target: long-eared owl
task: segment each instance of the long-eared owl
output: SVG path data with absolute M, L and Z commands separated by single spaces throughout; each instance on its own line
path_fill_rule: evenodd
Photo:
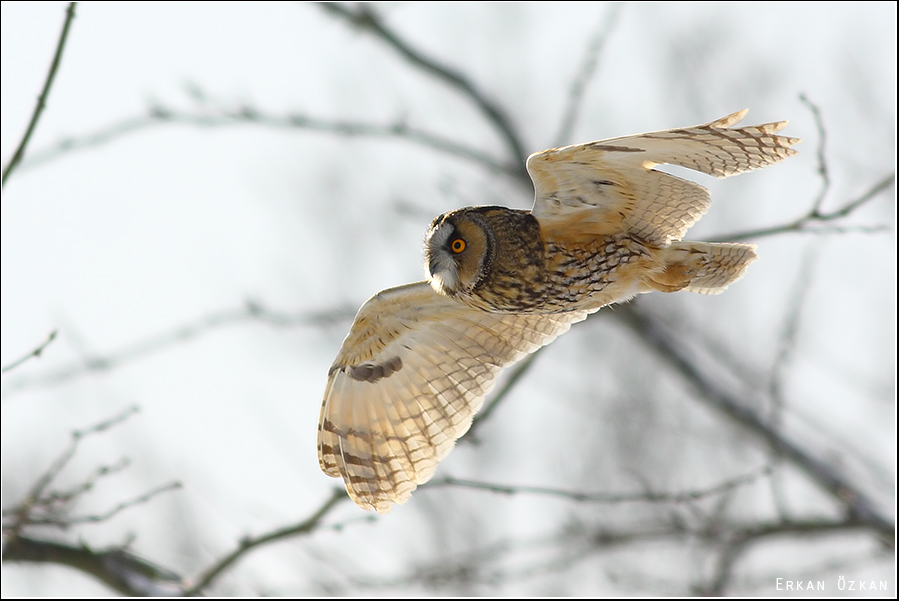
M 739 279 L 756 256 L 754 245 L 681 241 L 683 234 L 709 209 L 709 192 L 700 185 L 654 169 L 659 164 L 678 165 L 720 178 L 763 167 L 791 156 L 797 139 L 775 135 L 787 122 L 733 128 L 746 114 L 745 110 L 699 126 L 648 133 L 541 151 L 528 157 L 527 168 L 536 189 L 531 212 L 489 205 L 459 209 L 435 218 L 427 232 L 424 253 L 427 280 L 382 291 L 363 304 L 329 373 L 319 420 L 318 450 L 321 469 L 329 476 L 343 476 L 349 496 L 361 507 L 384 513 L 408 499 L 417 485 L 426 482 L 468 427 L 501 370 L 548 343 L 603 306 L 651 291 L 717 294 Z

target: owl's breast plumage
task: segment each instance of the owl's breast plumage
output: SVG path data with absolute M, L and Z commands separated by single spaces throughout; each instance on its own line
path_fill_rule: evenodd
M 654 263 L 653 250 L 639 240 L 625 233 L 611 235 L 600 235 L 588 242 L 569 245 L 562 240 L 547 240 L 545 279 L 547 283 L 546 308 L 553 310 L 595 310 L 610 303 L 630 298 L 638 292 L 639 276 L 652 268 Z
M 559 237 L 545 238 L 537 220 L 528 213 L 516 211 L 498 211 L 488 219 L 492 228 L 492 257 L 477 285 L 456 298 L 466 304 L 486 311 L 503 313 L 548 314 L 587 309 L 594 310 L 606 304 L 637 294 L 637 278 L 631 275 L 643 271 L 653 263 L 651 249 L 640 241 L 626 234 L 597 235 L 585 242 L 581 237 L 570 241 Z

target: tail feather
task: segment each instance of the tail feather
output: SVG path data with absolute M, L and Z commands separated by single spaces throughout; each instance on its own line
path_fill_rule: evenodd
M 756 260 L 755 245 L 735 243 L 719 243 L 676 241 L 662 251 L 662 257 L 665 267 L 662 271 L 651 274 L 643 281 L 650 289 L 666 292 L 673 292 L 681 290 L 710 295 L 719 294 L 743 276 L 749 264 Z

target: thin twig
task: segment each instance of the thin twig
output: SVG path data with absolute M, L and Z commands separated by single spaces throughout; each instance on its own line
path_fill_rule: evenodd
M 813 265 L 819 255 L 820 245 L 816 244 L 807 250 L 803 257 L 790 298 L 781 332 L 777 342 L 777 347 L 769 378 L 768 393 L 771 403 L 769 408 L 768 423 L 773 430 L 781 430 L 783 423 L 783 413 L 786 402 L 784 394 L 784 381 L 787 370 L 792 362 L 806 299 L 812 284 L 813 274 Z M 787 501 L 782 488 L 781 471 L 774 471 L 769 481 L 773 501 L 781 517 L 787 518 L 789 514 Z M 775 450 L 772 457 L 773 463 L 778 463 L 781 457 Z M 724 550 L 721 561 L 728 561 L 728 550 Z
M 804 94 L 800 94 L 800 101 L 807 106 L 812 113 L 815 122 L 819 137 L 816 154 L 818 163 L 818 172 L 821 177 L 822 183 L 822 188 L 813 205 L 810 215 L 815 216 L 819 215 L 819 211 L 830 189 L 831 183 L 828 162 L 826 158 L 826 149 L 827 131 L 823 123 L 823 119 L 819 107 L 815 104 Z
M 808 293 L 812 283 L 813 266 L 817 259 L 820 251 L 820 245 L 815 245 L 806 251 L 801 262 L 794 284 L 781 333 L 779 337 L 770 375 L 768 389 L 772 402 L 771 412 L 769 416 L 769 423 L 776 428 L 780 427 L 784 401 L 783 391 L 784 375 L 792 360 L 800 327 L 800 322 Z
M 682 524 L 646 525 L 626 529 L 603 527 L 570 527 L 554 535 L 497 542 L 484 548 L 467 549 L 456 557 L 441 557 L 439 561 L 430 565 L 417 565 L 411 573 L 391 578 L 368 578 L 353 576 L 352 583 L 362 588 L 393 588 L 415 584 L 424 584 L 432 588 L 452 586 L 455 591 L 460 584 L 472 585 L 478 583 L 497 585 L 509 582 L 518 584 L 543 574 L 569 571 L 578 563 L 621 546 L 652 542 L 692 539 L 700 539 L 713 543 L 741 540 L 745 549 L 751 544 L 779 536 L 822 536 L 830 534 L 865 529 L 866 525 L 850 519 L 841 520 L 814 519 L 806 520 L 749 523 L 723 523 L 690 527 Z M 539 554 L 551 558 L 523 564 L 519 561 L 510 561 L 510 556 L 517 553 L 532 555 L 534 549 L 546 550 L 557 546 L 556 552 Z
M 67 448 L 37 481 L 28 495 L 28 499 L 38 499 L 46 488 L 63 469 L 74 455 L 81 440 L 88 436 L 105 431 L 123 422 L 131 416 L 139 411 L 138 406 L 130 406 L 115 416 L 82 430 L 76 430 L 71 433 L 71 439 Z
M 710 488 L 678 493 L 664 493 L 649 491 L 637 493 L 589 493 L 546 487 L 533 486 L 505 485 L 454 478 L 449 476 L 431 481 L 419 488 L 428 488 L 446 486 L 457 486 L 489 491 L 506 495 L 519 494 L 532 494 L 557 497 L 579 502 L 616 504 L 626 502 L 669 503 L 685 503 L 724 493 L 753 482 L 760 476 L 768 473 L 769 469 L 765 467 L 751 473 L 729 480 Z
M 212 128 L 243 124 L 252 124 L 281 129 L 296 129 L 325 132 L 350 137 L 389 137 L 403 139 L 440 152 L 475 163 L 494 172 L 519 177 L 520 166 L 503 163 L 477 149 L 428 131 L 412 127 L 400 121 L 386 124 L 321 119 L 298 113 L 283 115 L 273 115 L 254 108 L 244 107 L 240 110 L 230 111 L 219 108 L 214 112 L 191 112 L 156 106 L 146 115 L 127 119 L 108 126 L 94 133 L 66 139 L 54 146 L 31 154 L 22 163 L 22 169 L 30 169 L 72 151 L 99 146 L 134 132 L 163 124 L 178 124 Z
M 127 458 L 123 458 L 115 464 L 101 466 L 95 469 L 93 473 L 86 477 L 84 481 L 65 491 L 51 491 L 35 501 L 34 509 L 41 509 L 49 515 L 55 515 L 59 513 L 59 507 L 67 505 L 75 498 L 91 490 L 101 478 L 119 473 L 131 465 Z M 36 518 L 29 515 L 27 524 L 46 523 L 62 524 L 62 520 L 54 517 L 50 518 Z M 4 516 L 10 515 L 10 512 L 4 512 Z
M 817 219 L 821 221 L 828 221 L 838 219 L 847 216 L 861 206 L 874 198 L 887 189 L 895 184 L 895 172 L 881 179 L 865 193 L 855 200 L 845 204 L 844 206 L 831 212 L 817 215 Z
M 101 514 L 95 514 L 70 518 L 69 524 L 84 523 L 93 523 L 107 521 L 119 513 L 134 506 L 146 503 L 156 496 L 163 493 L 178 490 L 182 488 L 182 484 L 176 480 L 159 486 L 130 500 L 120 502 L 112 508 Z
M 31 518 L 27 524 L 34 525 L 52 525 L 66 529 L 78 524 L 100 523 L 111 519 L 124 510 L 146 503 L 158 495 L 167 492 L 182 489 L 182 483 L 174 481 L 159 486 L 132 499 L 120 502 L 103 513 L 61 518 L 54 517 L 38 518 Z
M 804 471 L 810 478 L 847 507 L 852 516 L 885 537 L 894 536 L 894 525 L 878 508 L 870 498 L 832 465 L 815 457 L 785 434 L 775 429 L 753 409 L 729 391 L 715 382 L 711 376 L 702 371 L 687 349 L 666 331 L 658 321 L 640 311 L 632 304 L 620 306 L 615 314 L 626 324 L 664 361 L 678 372 L 696 391 L 701 399 L 765 441 L 776 452 Z
M 831 221 L 845 217 L 874 198 L 892 184 L 895 178 L 895 172 L 884 178 L 857 199 L 846 204 L 842 207 L 828 213 L 821 212 L 821 207 L 831 187 L 830 170 L 826 155 L 826 145 L 827 133 L 819 107 L 809 100 L 805 95 L 801 94 L 800 99 L 811 111 L 817 127 L 819 138 L 816 153 L 818 166 L 817 171 L 821 178 L 821 190 L 812 202 L 811 208 L 806 214 L 790 223 L 778 226 L 750 231 L 746 231 L 714 238 L 713 241 L 738 241 L 791 232 L 822 233 L 833 233 L 833 229 L 808 229 L 809 224 Z M 880 230 L 881 226 L 855 227 L 860 231 L 870 232 L 875 229 Z M 844 232 L 848 228 L 839 228 Z
M 317 4 L 325 11 L 344 19 L 353 25 L 369 32 L 395 50 L 404 58 L 415 66 L 443 81 L 464 94 L 484 114 L 488 121 L 498 132 L 505 142 L 511 159 L 516 161 L 520 172 L 525 173 L 523 163 L 528 154 L 522 141 L 503 107 L 491 100 L 464 75 L 442 64 L 413 47 L 406 41 L 387 27 L 378 15 L 367 5 L 359 4 L 356 10 L 350 10 L 338 3 L 323 2 Z
M 8 538 L 16 538 L 25 525 L 32 523 L 31 513 L 37 508 L 41 508 L 54 504 L 58 500 L 70 501 L 77 493 L 73 492 L 67 499 L 64 495 L 52 495 L 44 496 L 44 492 L 61 472 L 76 453 L 79 443 L 86 437 L 109 429 L 121 423 L 138 411 L 138 407 L 132 406 L 111 418 L 82 430 L 76 430 L 71 433 L 71 439 L 68 446 L 41 476 L 36 481 L 22 502 L 14 510 L 4 511 L 4 517 L 9 516 L 14 518 L 9 525 L 4 524 L 3 529 Z
M 717 597 L 724 596 L 726 590 L 733 576 L 734 567 L 751 540 L 744 537 L 739 537 L 735 540 L 729 541 L 723 545 L 716 562 L 715 571 L 708 585 L 696 591 L 698 595 Z
M 712 538 L 723 539 L 723 545 L 718 560 L 715 573 L 708 588 L 697 592 L 706 596 L 724 596 L 735 565 L 739 558 L 749 550 L 751 546 L 771 538 L 783 536 L 818 536 L 838 532 L 866 529 L 870 525 L 852 516 L 839 520 L 818 519 L 796 520 L 784 519 L 779 521 L 754 524 L 738 525 L 722 529 L 718 528 L 716 533 L 709 533 Z
M 324 325 L 351 320 L 356 310 L 348 306 L 325 311 L 291 314 L 275 312 L 254 301 L 247 301 L 243 308 L 213 313 L 199 319 L 138 341 L 102 356 L 92 357 L 33 376 L 9 380 L 7 390 L 18 390 L 42 386 L 52 386 L 94 372 L 111 370 L 125 363 L 139 359 L 172 346 L 200 336 L 210 331 L 223 326 L 250 321 L 259 321 L 279 327 L 288 327 L 308 325 Z
M 594 74 L 603 50 L 617 23 L 624 4 L 620 2 L 615 2 L 610 5 L 597 29 L 591 37 L 589 44 L 580 68 L 571 86 L 568 101 L 554 146 L 560 146 L 570 143 L 570 139 L 583 104 L 583 98 L 587 85 Z
M 850 231 L 858 231 L 868 233 L 887 230 L 890 226 L 851 226 L 824 228 L 811 228 L 807 226 L 815 223 L 833 221 L 847 216 L 865 204 L 876 198 L 882 193 L 895 184 L 895 173 L 891 173 L 877 182 L 859 197 L 828 213 L 820 213 L 814 206 L 808 213 L 793 221 L 785 224 L 713 237 L 710 241 L 739 241 L 753 239 L 786 233 L 842 233 Z
M 839 559 L 824 560 L 805 567 L 790 570 L 790 580 L 797 582 L 819 581 L 823 578 L 831 578 L 839 574 L 859 574 L 876 568 L 878 564 L 895 565 L 893 549 L 885 550 L 881 547 L 867 549 L 853 553 L 847 550 L 841 551 Z M 773 566 L 773 572 L 759 571 L 753 574 L 741 573 L 738 578 L 731 578 L 739 587 L 739 591 L 732 591 L 730 596 L 753 597 L 772 597 L 772 583 L 776 583 L 776 579 L 782 572 L 778 566 Z M 726 593 L 711 596 L 724 597 Z M 812 591 L 811 587 L 805 590 Z M 867 596 L 874 597 L 873 593 Z
M 474 417 L 471 426 L 462 439 L 474 443 L 477 439 L 475 432 L 479 426 L 489 418 L 497 407 L 509 394 L 522 377 L 529 371 L 539 355 L 545 347 L 541 347 L 529 355 L 524 359 L 512 367 L 501 388 L 494 393 L 489 400 L 485 402 L 481 409 Z
M 3 561 L 48 562 L 64 564 L 93 575 L 116 590 L 132 596 L 196 595 L 211 584 L 220 574 L 252 549 L 289 537 L 311 532 L 320 526 L 325 515 L 342 500 L 348 498 L 344 489 L 336 489 L 332 495 L 312 516 L 300 523 L 253 539 L 247 538 L 241 541 L 239 547 L 204 572 L 194 585 L 186 590 L 181 577 L 142 559 L 122 547 L 96 552 L 83 545 L 79 548 L 49 541 L 43 541 L 21 536 L 20 529 L 25 523 L 67 527 L 79 523 L 92 523 L 106 521 L 126 509 L 146 502 L 161 493 L 180 488 L 180 483 L 175 482 L 163 485 L 130 500 L 122 502 L 102 514 L 90 515 L 63 520 L 48 518 L 29 519 L 29 511 L 42 502 L 41 494 L 71 457 L 78 442 L 86 436 L 107 430 L 127 418 L 136 409 L 132 408 L 115 417 L 85 429 L 73 432 L 70 448 L 51 467 L 33 488 L 30 496 L 19 510 L 10 513 L 20 518 L 13 527 L 4 528 L 5 540 Z M 58 494 L 45 497 L 49 502 L 55 499 L 70 500 L 75 494 Z
M 188 597 L 200 594 L 225 570 L 250 551 L 261 546 L 284 539 L 312 532 L 320 526 L 323 519 L 337 504 L 349 498 L 345 490 L 335 488 L 330 498 L 307 519 L 295 525 L 278 529 L 270 533 L 254 538 L 244 538 L 236 549 L 218 561 L 200 575 L 192 586 L 187 589 L 185 593 Z
M 0 189 L 4 186 L 10 174 L 20 162 L 24 154 L 30 139 L 43 111 L 61 59 L 71 23 L 75 15 L 75 7 L 78 2 L 70 2 L 66 11 L 66 15 L 62 31 L 59 38 L 53 60 L 42 90 L 38 97 L 37 103 L 25 133 L 11 159 L 3 170 L 0 180 Z
M 43 342 L 34 349 L 19 359 L 3 367 L 0 373 L 5 373 L 17 367 L 32 357 L 40 357 L 45 348 L 56 338 L 58 331 L 54 329 Z

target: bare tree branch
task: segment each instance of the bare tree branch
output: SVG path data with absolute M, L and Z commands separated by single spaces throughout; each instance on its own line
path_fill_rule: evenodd
M 59 38 L 53 60 L 42 90 L 38 97 L 37 104 L 24 134 L 16 150 L 8 163 L 4 168 L 0 180 L 0 189 L 4 186 L 10 174 L 20 162 L 43 111 L 59 65 L 65 45 L 71 23 L 74 18 L 77 2 L 70 2 L 67 9 L 62 31 Z
M 553 488 L 534 486 L 505 485 L 454 478 L 449 476 L 432 480 L 419 488 L 455 486 L 483 490 L 507 495 L 520 494 L 529 494 L 549 496 L 580 502 L 608 504 L 628 502 L 669 503 L 685 503 L 728 492 L 755 481 L 762 475 L 770 472 L 769 468 L 764 467 L 751 473 L 729 480 L 710 488 L 678 493 L 665 493 L 650 491 L 635 493 L 589 493 Z
M 722 542 L 722 549 L 718 559 L 714 576 L 707 587 L 695 592 L 705 596 L 724 596 L 738 560 L 754 545 L 775 537 L 786 536 L 819 536 L 848 531 L 868 529 L 869 524 L 850 516 L 842 520 L 783 520 L 776 522 L 763 522 L 756 524 L 739 525 L 723 529 L 718 537 Z
M 297 524 L 276 530 L 255 538 L 244 538 L 236 549 L 211 566 L 189 588 L 182 577 L 133 554 L 123 546 L 96 552 L 83 544 L 79 547 L 23 536 L 20 529 L 26 524 L 49 525 L 67 527 L 77 523 L 93 523 L 108 520 L 127 508 L 144 503 L 161 493 L 180 488 L 180 484 L 175 482 L 158 487 L 131 500 L 122 502 L 104 513 L 65 520 L 40 519 L 28 521 L 28 513 L 35 503 L 9 513 L 18 517 L 18 523 L 8 528 L 4 526 L 6 539 L 3 550 L 3 561 L 56 563 L 69 566 L 93 576 L 119 592 L 132 596 L 197 596 L 234 563 L 253 550 L 269 543 L 312 532 L 321 526 L 322 519 L 339 503 L 347 498 L 345 489 L 335 489 L 330 498 L 308 518 Z M 76 440 L 85 435 L 105 430 L 126 418 L 131 413 L 125 413 L 84 431 L 74 433 Z M 72 454 L 66 453 L 62 462 L 58 460 L 33 490 L 44 489 Z M 31 492 L 36 500 L 41 494 Z
M 485 584 L 495 586 L 508 582 L 521 582 L 545 574 L 565 571 L 597 555 L 628 546 L 675 540 L 687 541 L 694 540 L 722 546 L 740 541 L 741 549 L 734 553 L 734 560 L 750 545 L 779 536 L 824 536 L 835 533 L 868 529 L 866 525 L 850 519 L 842 520 L 814 519 L 805 520 L 747 523 L 732 522 L 691 525 L 676 522 L 664 524 L 642 524 L 627 528 L 577 524 L 553 535 L 497 542 L 482 548 L 467 549 L 453 558 L 444 558 L 433 564 L 417 566 L 407 574 L 391 578 L 346 576 L 360 588 L 384 588 L 420 584 L 433 588 L 451 587 L 454 591 L 461 585 Z M 541 559 L 524 565 L 516 564 L 511 567 L 503 567 L 510 557 L 518 553 L 532 555 L 536 549 L 549 550 L 549 559 Z M 708 594 L 715 584 L 698 587 L 692 594 Z M 683 595 L 692 591 L 671 591 Z
M 791 363 L 799 330 L 800 322 L 808 292 L 812 283 L 812 267 L 817 258 L 819 250 L 818 245 L 806 251 L 795 278 L 795 283 L 788 307 L 771 368 L 770 380 L 768 389 L 772 402 L 771 413 L 769 417 L 770 422 L 773 427 L 779 427 L 781 420 L 784 402 L 783 391 L 783 382 L 787 368 Z
M 122 411 L 118 415 L 82 430 L 72 431 L 70 444 L 67 448 L 36 482 L 23 505 L 38 499 L 49 485 L 73 457 L 79 444 L 85 437 L 105 431 L 121 423 L 139 411 L 138 406 L 131 406 Z
M 344 488 L 335 488 L 330 498 L 307 519 L 297 524 L 277 529 L 269 533 L 253 538 L 247 537 L 241 540 L 239 547 L 218 561 L 200 575 L 192 585 L 186 589 L 186 596 L 195 596 L 200 594 L 207 588 L 230 566 L 252 550 L 264 545 L 303 534 L 307 534 L 319 528 L 324 517 L 336 506 L 341 502 L 349 498 Z
M 222 127 L 240 124 L 252 124 L 281 129 L 294 129 L 325 132 L 349 137 L 398 138 L 459 158 L 473 162 L 494 172 L 518 177 L 521 166 L 507 165 L 476 149 L 430 132 L 412 127 L 401 121 L 384 125 L 353 121 L 327 120 L 296 113 L 281 116 L 266 113 L 251 107 L 243 107 L 237 110 L 228 110 L 220 107 L 199 112 L 189 112 L 156 105 L 146 115 L 124 120 L 109 126 L 97 132 L 64 140 L 55 146 L 33 153 L 22 162 L 22 169 L 32 168 L 76 150 L 100 146 L 134 132 L 163 124 L 180 124 L 201 127 Z
M 32 357 L 40 357 L 45 348 L 56 338 L 58 331 L 54 330 L 49 335 L 41 344 L 24 356 L 3 367 L 1 373 L 6 373 L 22 364 Z
M 883 231 L 890 228 L 886 225 L 820 228 L 814 228 L 808 227 L 814 223 L 831 221 L 846 217 L 863 205 L 878 197 L 882 193 L 894 185 L 896 173 L 892 173 L 880 180 L 859 197 L 828 213 L 820 213 L 814 208 L 800 218 L 788 223 L 755 230 L 738 232 L 714 237 L 711 241 L 740 241 L 787 233 L 843 233 L 853 231 L 869 233 Z
M 97 578 L 112 589 L 126 596 L 183 596 L 183 587 L 179 576 L 144 559 L 137 556 L 124 547 L 117 547 L 96 551 L 84 545 L 76 546 L 50 541 L 44 541 L 22 536 L 18 536 L 5 542 L 2 558 L 4 562 L 37 563 L 49 563 L 65 565 Z
M 813 264 L 817 258 L 820 248 L 818 244 L 806 251 L 796 277 L 794 288 L 790 298 L 781 332 L 777 342 L 777 349 L 771 367 L 768 386 L 768 396 L 770 404 L 767 420 L 772 429 L 780 430 L 783 423 L 783 413 L 786 403 L 784 392 L 784 381 L 788 369 L 792 364 L 802 314 L 806 299 L 812 283 Z M 775 470 L 769 480 L 774 501 L 780 515 L 785 518 L 789 515 L 786 498 L 783 492 L 781 472 Z M 779 455 L 774 451 L 772 459 L 776 464 L 779 460 Z
M 97 468 L 81 482 L 68 490 L 62 491 L 50 491 L 41 495 L 32 503 L 27 516 L 23 518 L 19 517 L 23 524 L 51 524 L 67 528 L 69 518 L 63 514 L 74 499 L 91 490 L 101 478 L 118 473 L 127 468 L 131 462 L 124 458 L 115 464 L 101 466 Z M 3 517 L 19 516 L 19 508 L 11 510 L 3 510 Z M 38 518 L 34 514 L 38 511 L 42 514 Z
M 702 370 L 692 354 L 666 330 L 659 320 L 655 320 L 638 309 L 635 302 L 621 307 L 616 313 L 623 322 L 630 326 L 647 345 L 652 350 L 689 383 L 704 401 L 765 441 L 775 453 L 787 459 L 800 468 L 816 483 L 847 507 L 853 519 L 867 525 L 882 537 L 894 537 L 894 525 L 858 487 L 837 471 L 836 467 L 813 456 L 801 446 L 774 428 L 756 412 Z
M 829 213 L 819 214 L 816 218 L 821 221 L 828 221 L 838 219 L 847 216 L 854 211 L 871 200 L 890 187 L 895 185 L 895 173 L 892 173 L 885 177 L 858 198 L 845 204 L 844 206 Z
M 280 327 L 323 325 L 351 320 L 356 310 L 348 306 L 324 311 L 292 314 L 280 313 L 268 309 L 257 302 L 248 300 L 243 308 L 213 313 L 199 319 L 131 344 L 102 356 L 94 357 L 29 377 L 23 377 L 11 380 L 6 387 L 10 391 L 45 386 L 52 386 L 94 372 L 111 370 L 125 363 L 136 360 L 183 342 L 200 336 L 219 327 L 239 323 L 257 321 Z
M 509 369 L 509 372 L 503 384 L 485 403 L 472 420 L 472 425 L 461 440 L 472 442 L 477 442 L 477 436 L 475 433 L 482 423 L 486 421 L 497 407 L 509 394 L 520 380 L 531 368 L 534 363 L 545 347 L 535 351 Z
M 819 107 L 815 104 L 804 94 L 800 94 L 800 101 L 808 107 L 812 113 L 819 136 L 816 154 L 818 163 L 818 172 L 821 177 L 822 183 L 822 188 L 814 202 L 811 210 L 810 215 L 818 217 L 820 208 L 824 201 L 830 189 L 831 183 L 829 168 L 826 156 L 826 147 L 827 131 L 823 123 L 823 119 Z
M 856 573 L 869 567 L 875 562 L 893 563 L 891 551 L 880 548 L 854 553 L 841 553 L 838 560 L 825 560 L 803 569 L 791 570 L 790 579 L 796 582 L 818 581 L 823 577 L 831 578 L 837 574 Z M 771 596 L 772 581 L 776 584 L 777 578 L 781 576 L 782 570 L 775 568 L 770 573 L 758 572 L 754 574 L 741 574 L 738 579 L 736 574 L 732 574 L 722 590 L 727 591 L 733 596 L 740 594 L 746 596 Z M 702 593 L 712 588 L 707 586 L 696 590 L 697 595 Z M 738 593 L 733 589 L 737 586 L 741 587 Z M 841 535 L 840 531 L 834 531 L 835 536 Z M 754 595 L 747 591 L 757 591 Z
M 28 526 L 51 526 L 67 529 L 76 524 L 105 522 L 126 509 L 145 503 L 160 493 L 179 488 L 181 484 L 171 483 L 156 488 L 133 499 L 122 502 L 100 514 L 72 517 L 67 515 L 72 502 L 91 489 L 99 478 L 119 471 L 127 465 L 127 460 L 113 466 L 99 468 L 84 482 L 67 491 L 48 491 L 50 486 L 74 455 L 80 442 L 86 437 L 106 431 L 120 424 L 137 411 L 137 407 L 130 407 L 115 416 L 85 429 L 73 431 L 69 446 L 38 479 L 18 507 L 3 512 L 4 520 L 3 528 L 4 538 L 2 561 L 41 563 L 54 563 L 68 566 L 94 576 L 115 590 L 130 596 L 169 596 L 180 593 L 179 578 L 170 572 L 134 555 L 123 546 L 95 552 L 84 544 L 73 546 L 49 540 L 38 540 L 24 533 Z
M 97 523 L 107 521 L 111 519 L 121 512 L 132 507 L 146 503 L 158 495 L 167 492 L 182 489 L 182 483 L 174 481 L 156 487 L 144 493 L 126 501 L 122 501 L 103 513 L 80 516 L 74 516 L 38 518 L 29 518 L 28 525 L 51 525 L 66 529 L 79 524 Z M 109 472 L 104 472 L 99 475 L 108 475 Z M 89 486 L 84 489 L 89 491 Z M 127 466 L 126 462 L 123 467 Z
M 582 107 L 584 94 L 587 86 L 594 74 L 603 50 L 609 38 L 614 31 L 624 4 L 616 1 L 609 6 L 599 26 L 590 39 L 585 56 L 578 73 L 570 88 L 568 103 L 563 115 L 559 131 L 555 138 L 554 146 L 561 146 L 571 143 L 570 139 Z
M 806 214 L 791 222 L 766 228 L 741 232 L 715 237 L 712 241 L 738 241 L 794 232 L 809 233 L 840 233 L 850 231 L 860 231 L 868 233 L 888 229 L 888 226 L 861 226 L 833 228 L 811 228 L 813 224 L 832 221 L 846 217 L 860 207 L 873 199 L 894 184 L 895 172 L 880 180 L 858 198 L 829 213 L 821 211 L 821 207 L 831 187 L 830 171 L 826 155 L 825 147 L 827 135 L 820 109 L 803 94 L 799 98 L 812 112 L 819 136 L 816 152 L 818 171 L 822 181 L 821 190 L 812 202 L 810 209 Z
M 457 71 L 439 63 L 434 59 L 414 48 L 397 34 L 388 28 L 381 19 L 368 5 L 360 3 L 355 10 L 350 10 L 339 3 L 317 3 L 324 10 L 347 21 L 354 26 L 369 32 L 395 50 L 414 66 L 448 84 L 468 97 L 494 127 L 503 139 L 511 158 L 517 162 L 517 170 L 526 177 L 523 163 L 529 153 L 503 107 L 491 100 L 466 77 Z
M 113 417 L 85 429 L 73 431 L 68 446 L 44 473 L 40 475 L 22 502 L 13 509 L 3 511 L 3 516 L 10 519 L 2 524 L 5 536 L 15 538 L 26 525 L 41 523 L 67 526 L 69 522 L 56 516 L 66 512 L 74 499 L 91 489 L 100 477 L 119 471 L 127 462 L 118 466 L 101 468 L 79 485 L 66 492 L 45 492 L 66 466 L 75 454 L 80 443 L 85 437 L 105 431 L 120 424 L 139 410 L 136 406 L 131 406 Z M 32 516 L 35 510 L 43 515 L 36 518 Z

